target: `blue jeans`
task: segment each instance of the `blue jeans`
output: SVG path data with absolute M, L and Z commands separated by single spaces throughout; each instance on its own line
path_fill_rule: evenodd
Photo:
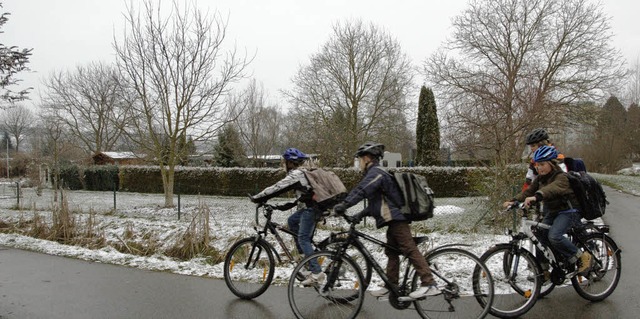
M 299 252 L 307 256 L 313 254 L 314 250 L 311 241 L 316 225 L 316 217 L 315 211 L 311 208 L 305 208 L 292 214 L 288 219 L 288 226 L 291 231 L 297 234 L 296 246 Z M 321 269 L 316 259 L 310 261 L 310 270 L 314 273 L 319 273 Z
M 548 230 L 543 230 L 543 234 L 539 238 L 542 243 L 553 248 L 553 249 L 561 254 L 564 259 L 570 263 L 574 263 L 576 261 L 578 249 L 568 238 L 564 236 L 570 228 L 579 224 L 581 217 L 579 212 L 575 210 L 568 210 L 554 213 L 547 213 L 542 222 L 552 227 Z

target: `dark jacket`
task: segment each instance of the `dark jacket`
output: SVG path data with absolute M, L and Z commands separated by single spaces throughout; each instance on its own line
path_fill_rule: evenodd
M 379 163 L 375 162 L 365 171 L 365 175 L 356 187 L 351 190 L 344 201 L 346 207 L 351 207 L 366 198 L 368 201 L 368 205 L 363 212 L 364 215 L 375 217 L 376 223 L 376 227 L 379 228 L 386 226 L 390 221 L 405 221 L 407 220 L 401 212 L 399 206 L 393 203 L 403 203 L 403 198 L 392 176 L 381 168 Z
M 521 202 L 527 197 L 536 196 L 537 201 L 544 201 L 544 213 L 553 213 L 579 207 L 578 202 L 569 183 L 568 178 L 562 170 L 556 169 L 545 175 L 538 175 L 529 188 L 517 195 L 514 199 Z

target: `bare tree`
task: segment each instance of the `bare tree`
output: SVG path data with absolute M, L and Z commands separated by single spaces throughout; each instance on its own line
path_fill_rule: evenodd
M 269 105 L 268 98 L 262 85 L 258 85 L 253 79 L 244 91 L 233 96 L 230 103 L 239 106 L 236 110 L 242 110 L 237 116 L 236 124 L 240 137 L 255 165 L 257 164 L 257 156 L 272 154 L 276 149 L 282 121 L 282 114 L 277 106 Z
M 636 105 L 640 104 L 640 58 L 638 58 L 635 63 L 629 71 L 629 76 L 627 90 L 627 99 L 630 105 L 635 103 Z
M 41 154 L 44 160 L 52 170 L 52 184 L 54 191 L 54 202 L 58 202 L 58 191 L 62 188 L 61 173 L 61 166 L 62 156 L 68 144 L 69 136 L 66 125 L 58 120 L 60 115 L 53 114 L 54 110 L 44 110 L 40 114 L 38 128 L 42 137 Z
M 326 164 L 352 165 L 352 152 L 356 149 L 358 144 L 369 139 L 381 140 L 390 129 L 404 124 L 390 121 L 397 120 L 399 114 L 403 119 L 408 109 L 408 105 L 405 101 L 411 86 L 413 74 L 410 60 L 401 49 L 399 42 L 382 29 L 372 24 L 367 25 L 360 20 L 334 24 L 332 37 L 323 45 L 319 52 L 311 56 L 309 64 L 301 67 L 293 79 L 294 87 L 293 91 L 285 93 L 293 105 L 292 115 L 296 118 L 298 127 L 303 128 L 301 133 L 306 137 L 305 142 L 309 149 L 321 153 Z
M 19 104 L 14 107 L 5 110 L 2 119 L 2 126 L 6 132 L 12 136 L 15 140 L 15 151 L 19 152 L 20 148 L 19 147 L 24 138 L 24 135 L 33 123 L 34 117 L 32 112 L 23 105 Z
M 224 124 L 232 120 L 224 100 L 232 83 L 244 78 L 244 72 L 249 62 L 246 56 L 240 58 L 234 50 L 225 52 L 223 45 L 226 35 L 227 21 L 216 14 L 212 17 L 201 12 L 190 1 L 182 6 L 180 1 L 174 0 L 171 11 L 167 14 L 154 6 L 151 1 L 144 1 L 143 12 L 137 12 L 131 5 L 125 18 L 127 29 L 122 41 L 114 44 L 120 70 L 137 95 L 137 102 L 132 105 L 130 118 L 134 120 L 128 131 L 130 138 L 150 156 L 161 160 L 159 164 L 162 176 L 166 206 L 173 206 L 174 178 L 175 167 L 182 156 L 179 142 L 188 136 L 195 142 L 211 138 Z
M 601 4 L 591 4 L 584 0 L 472 0 L 465 11 L 453 19 L 454 36 L 424 63 L 425 72 L 446 107 L 445 119 L 447 123 L 445 132 L 458 150 L 473 153 L 484 152 L 502 164 L 519 159 L 525 134 L 535 127 L 544 127 L 553 132 L 555 127 L 562 127 L 568 119 L 576 119 L 576 115 L 589 115 L 579 108 L 580 102 L 599 100 L 615 88 L 625 72 L 620 52 L 613 48 L 609 20 L 602 10 Z
M 94 154 L 104 151 L 112 151 L 122 137 L 124 124 L 129 119 L 126 113 L 127 100 L 124 95 L 123 82 L 116 67 L 98 62 L 82 66 L 77 66 L 73 72 L 54 72 L 44 81 L 47 91 L 43 97 L 42 105 L 51 111 L 52 116 L 58 116 L 57 120 L 65 124 L 69 129 L 79 147 L 83 149 L 88 153 Z

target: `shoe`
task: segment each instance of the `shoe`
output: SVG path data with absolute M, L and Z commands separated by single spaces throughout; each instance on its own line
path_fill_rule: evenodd
M 577 263 L 578 269 L 578 273 L 583 273 L 591 267 L 591 264 L 592 258 L 591 254 L 587 252 L 583 252 L 580 257 Z
M 300 281 L 304 281 L 312 272 L 306 269 L 301 269 L 296 275 L 296 279 Z
M 409 294 L 409 298 L 410 297 L 414 299 L 419 299 L 428 296 L 432 296 L 437 295 L 441 293 L 440 289 L 438 289 L 436 285 L 430 285 L 428 286 L 423 286 L 414 291 Z
M 306 278 L 305 279 L 311 274 L 313 273 L 311 271 L 306 269 L 303 269 L 298 272 L 298 273 L 304 277 L 302 278 Z
M 387 288 L 383 287 L 382 288 L 375 290 L 371 291 L 370 294 L 375 297 L 377 298 L 386 296 L 389 294 L 389 290 Z
M 311 273 L 313 274 L 308 275 L 306 279 L 301 282 L 302 285 L 305 286 L 311 286 L 319 283 L 325 280 L 326 276 L 322 271 L 321 273 L 315 274 Z

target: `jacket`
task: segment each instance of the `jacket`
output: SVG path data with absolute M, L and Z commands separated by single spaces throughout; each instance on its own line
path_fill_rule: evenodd
M 554 170 L 546 175 L 538 175 L 538 178 L 534 179 L 530 187 L 516 196 L 514 200 L 522 202 L 526 197 L 535 196 L 538 201 L 544 201 L 544 214 L 557 212 L 579 207 L 579 204 L 575 195 L 570 185 L 567 177 L 562 170 Z
M 401 211 L 399 206 L 393 203 L 403 203 L 404 199 L 395 181 L 392 176 L 381 168 L 378 162 L 375 162 L 368 167 L 364 174 L 363 178 L 355 188 L 351 190 L 343 202 L 347 208 L 353 206 L 364 199 L 368 199 L 368 206 L 361 212 L 365 216 L 371 216 L 375 218 L 377 228 L 383 227 L 394 221 L 407 221 Z
M 284 178 L 273 185 L 269 186 L 259 193 L 253 196 L 253 199 L 257 201 L 264 202 L 272 198 L 292 190 L 295 191 L 296 200 L 303 203 L 308 207 L 312 207 L 311 189 L 312 189 L 303 170 L 298 168 L 290 170 Z

